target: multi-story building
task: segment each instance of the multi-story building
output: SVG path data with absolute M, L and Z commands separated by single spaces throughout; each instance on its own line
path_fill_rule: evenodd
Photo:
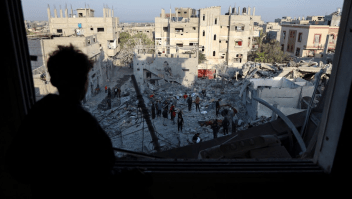
M 281 33 L 281 25 L 277 22 L 267 22 L 267 23 L 263 25 L 263 30 L 266 35 L 268 39 L 272 40 L 273 39 L 279 41 L 280 41 Z
M 57 16 L 57 11 L 55 7 L 54 12 L 54 17 L 52 17 L 50 11 L 49 6 L 47 10 L 48 14 L 49 29 L 51 34 L 58 34 L 63 36 L 76 35 L 82 35 L 87 36 L 96 35 L 100 45 L 108 56 L 115 56 L 119 52 L 120 48 L 118 43 L 119 37 L 119 32 L 117 28 L 119 22 L 119 18 L 114 16 L 113 10 L 107 8 L 103 8 L 103 17 L 94 17 L 94 10 L 89 8 L 83 8 L 77 9 L 77 16 L 73 14 L 73 10 L 71 8 L 71 15 L 69 18 L 67 7 L 65 10 L 65 18 L 60 8 L 60 17 Z
M 199 14 L 197 16 L 194 9 L 186 8 L 176 8 L 174 17 L 171 16 L 167 17 L 163 8 L 161 11 L 161 17 L 155 17 L 155 33 L 156 51 L 162 54 L 171 54 L 170 56 L 176 56 L 176 53 L 185 53 L 195 48 L 200 50 L 205 54 L 208 65 L 226 63 L 235 67 L 243 66 L 241 64 L 247 61 L 247 52 L 252 49 L 252 40 L 254 36 L 260 36 L 254 33 L 255 26 L 254 21 L 258 24 L 262 23 L 260 16 L 254 16 L 254 11 L 251 15 L 251 8 L 242 8 L 242 14 L 239 6 L 238 10 L 229 8 L 229 12 L 221 16 L 221 6 L 215 6 L 198 10 Z M 180 11 L 183 17 L 178 16 Z M 178 48 L 169 48 L 171 47 L 180 47 Z
M 282 32 L 280 41 L 283 51 L 288 53 L 293 56 L 302 57 L 321 57 L 326 43 L 326 38 L 329 34 L 329 40 L 328 49 L 333 52 L 335 50 L 336 42 L 338 34 L 339 27 L 335 27 L 326 25 L 304 25 L 286 24 L 282 26 Z

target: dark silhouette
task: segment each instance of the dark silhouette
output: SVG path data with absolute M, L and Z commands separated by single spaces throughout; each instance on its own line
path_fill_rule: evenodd
M 224 136 L 225 135 L 229 134 L 228 133 L 228 128 L 230 124 L 230 123 L 227 118 L 228 117 L 225 117 L 222 123 L 223 129 Z
M 112 142 L 95 118 L 81 107 L 81 102 L 87 92 L 88 84 L 88 73 L 93 65 L 86 55 L 71 46 L 58 46 L 58 50 L 52 53 L 47 63 L 52 85 L 58 88 L 59 95 L 49 94 L 39 101 L 32 107 L 20 126 L 6 157 L 8 169 L 13 177 L 20 182 L 31 185 L 33 198 L 64 198 L 68 197 L 83 198 L 98 196 L 107 196 L 111 190 L 110 183 L 112 179 L 112 170 L 115 160 L 115 156 L 112 147 Z
M 218 120 L 215 120 L 211 127 L 213 129 L 213 133 L 214 139 L 217 138 L 218 130 L 219 132 L 219 127 L 217 121 Z
M 222 100 L 220 99 L 219 98 L 217 102 L 216 100 L 216 116 L 218 116 L 220 108 L 220 103 L 218 103 Z
M 155 106 L 153 102 L 152 105 L 151 109 L 152 115 L 152 119 L 155 119 Z
M 178 115 L 178 121 L 177 119 L 178 127 L 178 132 L 181 128 L 181 133 L 182 131 L 183 123 L 184 123 L 181 112 L 179 112 Z
M 188 106 L 188 110 L 191 111 L 192 103 L 192 98 L 190 95 L 187 100 Z

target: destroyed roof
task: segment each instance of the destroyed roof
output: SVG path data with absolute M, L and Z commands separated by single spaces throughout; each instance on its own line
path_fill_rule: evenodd
M 276 88 L 296 88 L 300 86 L 302 86 L 297 84 L 283 77 L 275 77 L 272 79 L 252 79 L 248 80 L 253 84 L 251 84 L 255 90 L 256 89 L 259 87 L 264 86 L 268 86 Z

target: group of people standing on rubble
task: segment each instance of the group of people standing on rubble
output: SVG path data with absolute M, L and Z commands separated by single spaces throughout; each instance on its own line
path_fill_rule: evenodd
M 109 89 L 106 84 L 105 89 L 105 94 L 106 92 L 108 96 L 107 101 L 108 110 L 109 109 L 111 109 L 111 102 L 112 94 L 110 86 Z M 121 98 L 121 89 L 117 87 L 114 87 L 114 98 L 116 97 Z

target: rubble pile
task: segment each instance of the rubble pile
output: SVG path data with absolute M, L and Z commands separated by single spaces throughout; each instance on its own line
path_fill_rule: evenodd
M 195 133 L 200 133 L 200 137 L 205 141 L 213 139 L 213 132 L 211 125 L 216 119 L 220 125 L 226 116 L 230 122 L 229 133 L 231 133 L 232 125 L 235 124 L 237 132 L 272 121 L 270 117 L 265 117 L 257 118 L 257 120 L 251 121 L 247 113 L 246 105 L 242 103 L 241 97 L 246 88 L 250 83 L 249 79 L 254 78 L 264 78 L 285 77 L 306 78 L 307 74 L 312 74 L 313 78 L 309 77 L 312 82 L 315 74 L 323 69 L 324 73 L 321 78 L 327 78 L 331 72 L 331 64 L 324 65 L 321 63 L 301 61 L 297 63 L 292 61 L 286 64 L 271 64 L 248 62 L 243 65 L 242 70 L 230 69 L 223 66 L 219 66 L 219 75 L 214 79 L 197 79 L 190 87 L 186 87 L 176 82 L 169 82 L 163 79 L 154 84 L 147 82 L 139 86 L 157 137 L 162 151 L 167 150 L 172 148 L 176 148 L 192 144 L 191 140 Z M 150 153 L 155 152 L 150 134 L 141 112 L 138 107 L 138 102 L 136 92 L 130 79 L 123 86 L 121 98 L 113 97 L 111 109 L 108 109 L 106 102 L 107 98 L 103 99 L 96 110 L 89 110 L 97 119 L 102 127 L 107 133 L 111 139 L 115 147 L 135 151 Z M 168 119 L 164 121 L 163 116 L 152 119 L 151 105 L 158 100 L 163 103 L 168 102 L 168 110 L 176 97 L 176 104 L 175 109 L 177 113 L 182 112 L 184 123 L 182 130 L 178 130 L 176 113 L 175 125 L 170 118 L 170 113 L 168 113 Z M 188 110 L 188 105 L 183 96 L 186 92 L 187 96 L 191 96 L 193 101 L 191 111 Z M 200 98 L 200 111 L 196 111 L 194 102 L 197 96 Z M 215 107 L 217 99 L 220 99 L 220 112 L 217 117 Z M 224 136 L 222 127 L 221 126 L 217 137 Z M 205 96 L 201 93 L 204 88 L 206 92 Z M 318 100 L 320 95 L 316 95 Z M 324 85 L 320 86 L 323 90 Z

